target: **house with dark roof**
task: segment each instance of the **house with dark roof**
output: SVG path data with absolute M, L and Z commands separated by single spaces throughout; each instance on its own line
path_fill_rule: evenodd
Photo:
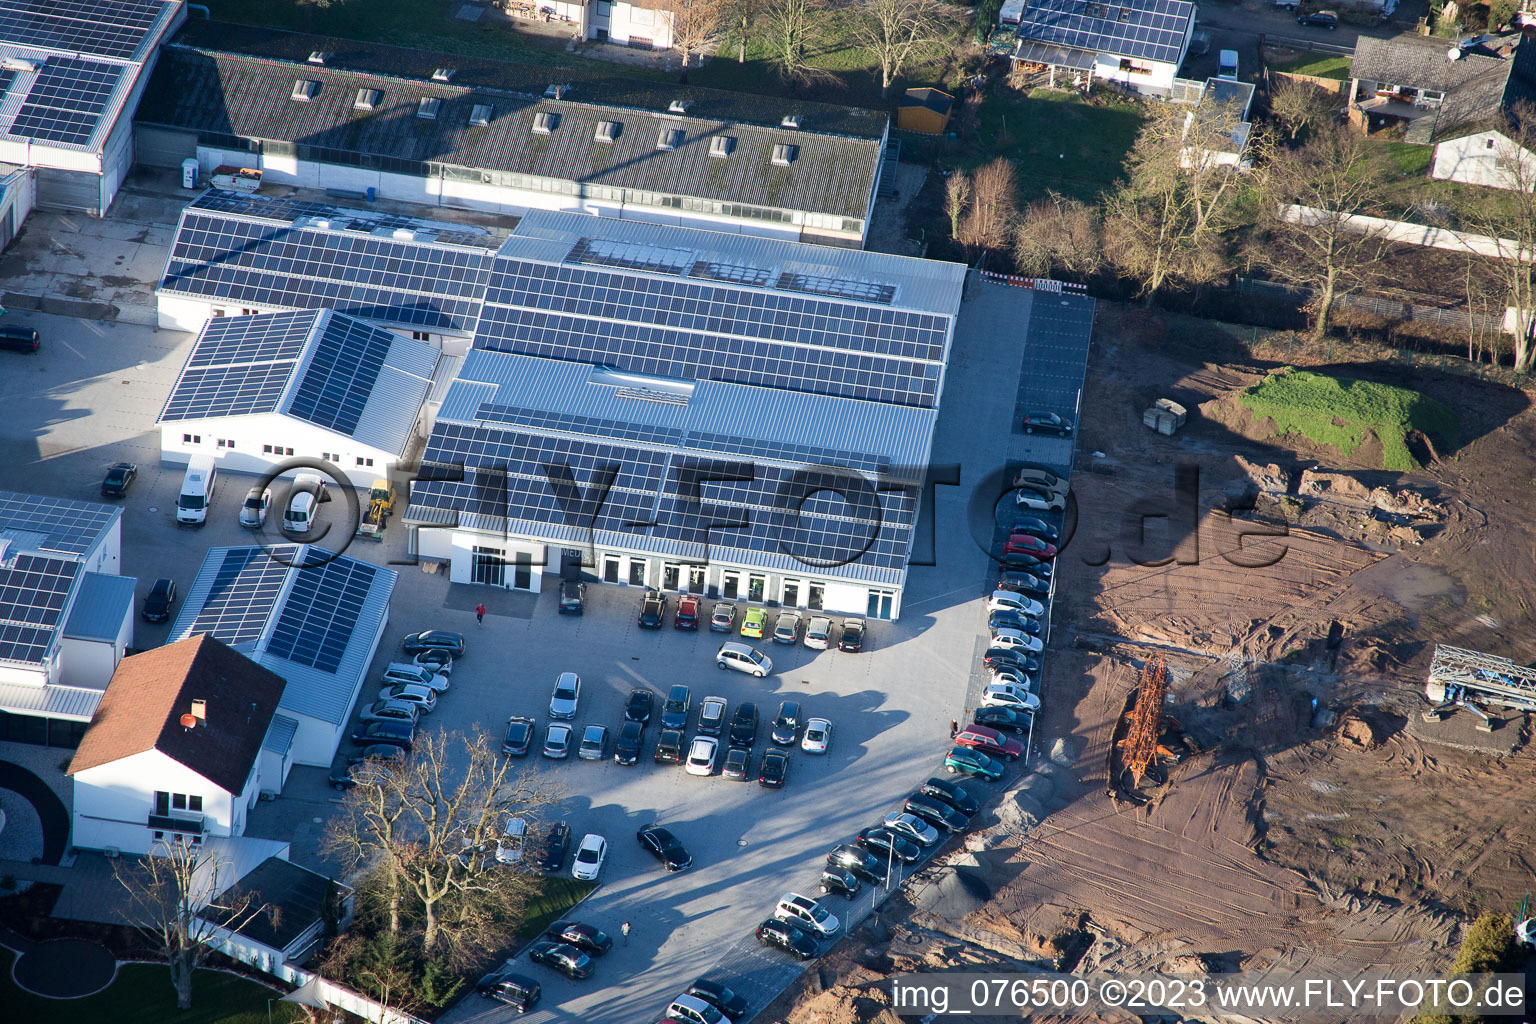
M 260 170 L 263 181 L 514 215 L 542 208 L 861 248 L 876 191 L 889 118 L 882 112 L 582 73 L 229 25 L 190 24 L 164 51 L 136 120 L 139 162 L 170 167 L 194 157 L 205 172 L 225 163 Z
M 271 856 L 243 875 L 219 900 L 220 907 L 260 907 L 260 912 L 235 914 L 223 909 L 204 915 L 214 929 L 210 945 L 228 956 L 270 974 L 278 974 L 282 965 L 302 965 L 317 951 L 324 937 L 328 917 L 333 927 L 341 927 L 351 915 L 352 889 L 326 876 L 293 863 L 285 857 Z
M 1014 63 L 1036 69 L 1049 69 L 1052 81 L 1070 81 L 1086 89 L 1096 78 L 1111 81 L 1138 93 L 1166 98 L 1174 93 L 1176 74 L 1185 57 L 1194 34 L 1198 6 L 1186 0 L 1028 0 L 1018 18 L 1018 44 L 1013 56 Z
M 118 666 L 67 770 L 73 781 L 73 846 L 147 854 L 159 843 L 177 839 L 198 844 L 212 837 L 238 837 L 244 833 L 247 812 L 254 807 L 262 789 L 280 790 L 283 779 L 262 777 L 262 751 L 285 687 L 284 679 L 214 638 L 201 635 L 125 658 Z

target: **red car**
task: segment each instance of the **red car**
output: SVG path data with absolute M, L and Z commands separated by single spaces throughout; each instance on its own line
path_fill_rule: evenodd
M 697 630 L 699 617 L 700 601 L 697 596 L 689 595 L 684 595 L 679 598 L 674 617 L 674 628 L 681 630 Z
M 1048 560 L 1054 558 L 1058 551 L 1057 547 L 1031 535 L 1025 534 L 1012 534 L 1009 539 L 1004 549 L 1004 555 L 1018 553 L 1027 554 L 1042 560 Z
M 1020 740 L 1006 736 L 997 730 L 985 726 L 969 725 L 955 737 L 954 744 L 961 746 L 971 748 L 993 756 L 1000 756 L 1010 761 L 1016 760 L 1023 756 L 1025 750 L 1024 745 Z

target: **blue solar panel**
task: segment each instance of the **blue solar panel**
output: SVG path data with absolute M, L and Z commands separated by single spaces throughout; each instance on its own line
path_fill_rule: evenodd
M 10 568 L 0 569 L 0 660 L 35 663 L 44 657 L 59 624 L 68 595 L 81 571 L 81 565 L 76 560 L 32 555 L 18 555 Z
M 161 0 L 0 0 L 0 41 L 11 43 L 126 59 L 134 55 L 162 9 Z
M 245 317 L 211 318 L 204 328 L 187 363 L 189 367 L 296 359 L 302 351 L 316 319 L 315 312 L 305 311 Z
M 228 550 L 215 574 L 210 591 L 189 631 L 189 635 L 208 634 L 230 645 L 255 642 L 260 637 L 280 593 L 290 566 L 283 563 L 293 561 L 299 547 L 293 545 L 281 545 L 274 548 L 271 558 L 263 549 L 253 547 Z
M 322 565 L 298 572 L 269 639 L 267 650 L 278 657 L 331 672 L 339 666 L 377 573 L 375 566 L 349 558 L 340 558 Z
M 0 491 L 0 530 L 44 535 L 45 539 L 38 547 L 45 550 L 84 556 L 118 512 L 111 506 L 60 498 Z
M 292 359 L 278 362 L 186 369 L 174 387 L 161 414 L 163 420 L 194 419 L 209 416 L 247 415 L 274 411 L 297 364 Z
M 389 332 L 353 320 L 330 317 L 323 331 L 289 406 L 290 413 L 317 425 L 349 435 L 355 430 L 394 339 Z
M 1195 16 L 1195 5 L 1185 0 L 1125 0 L 1098 2 L 1079 0 L 1031 0 L 1022 16 L 1019 33 L 1021 39 L 1068 46 L 1119 56 L 1174 63 L 1180 59 L 1189 23 Z
M 10 134 L 36 140 L 81 145 L 89 141 L 123 72 L 123 68 L 92 61 L 50 57 L 39 72 L 10 129 Z

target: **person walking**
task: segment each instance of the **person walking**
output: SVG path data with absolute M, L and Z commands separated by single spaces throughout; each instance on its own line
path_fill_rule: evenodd
M 630 924 L 627 920 L 621 923 L 621 934 L 623 941 L 623 945 L 627 946 L 630 932 Z
M 949 735 L 952 740 L 955 738 L 959 730 L 959 726 L 957 720 L 951 720 L 949 727 Z
M 483 619 L 486 612 L 485 604 L 481 603 L 476 606 L 475 611 L 477 619 L 477 624 L 483 625 Z

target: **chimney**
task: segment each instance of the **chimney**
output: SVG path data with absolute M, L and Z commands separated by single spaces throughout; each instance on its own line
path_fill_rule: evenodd
M 191 702 L 191 713 L 201 724 L 206 725 L 206 699 L 193 699 Z

